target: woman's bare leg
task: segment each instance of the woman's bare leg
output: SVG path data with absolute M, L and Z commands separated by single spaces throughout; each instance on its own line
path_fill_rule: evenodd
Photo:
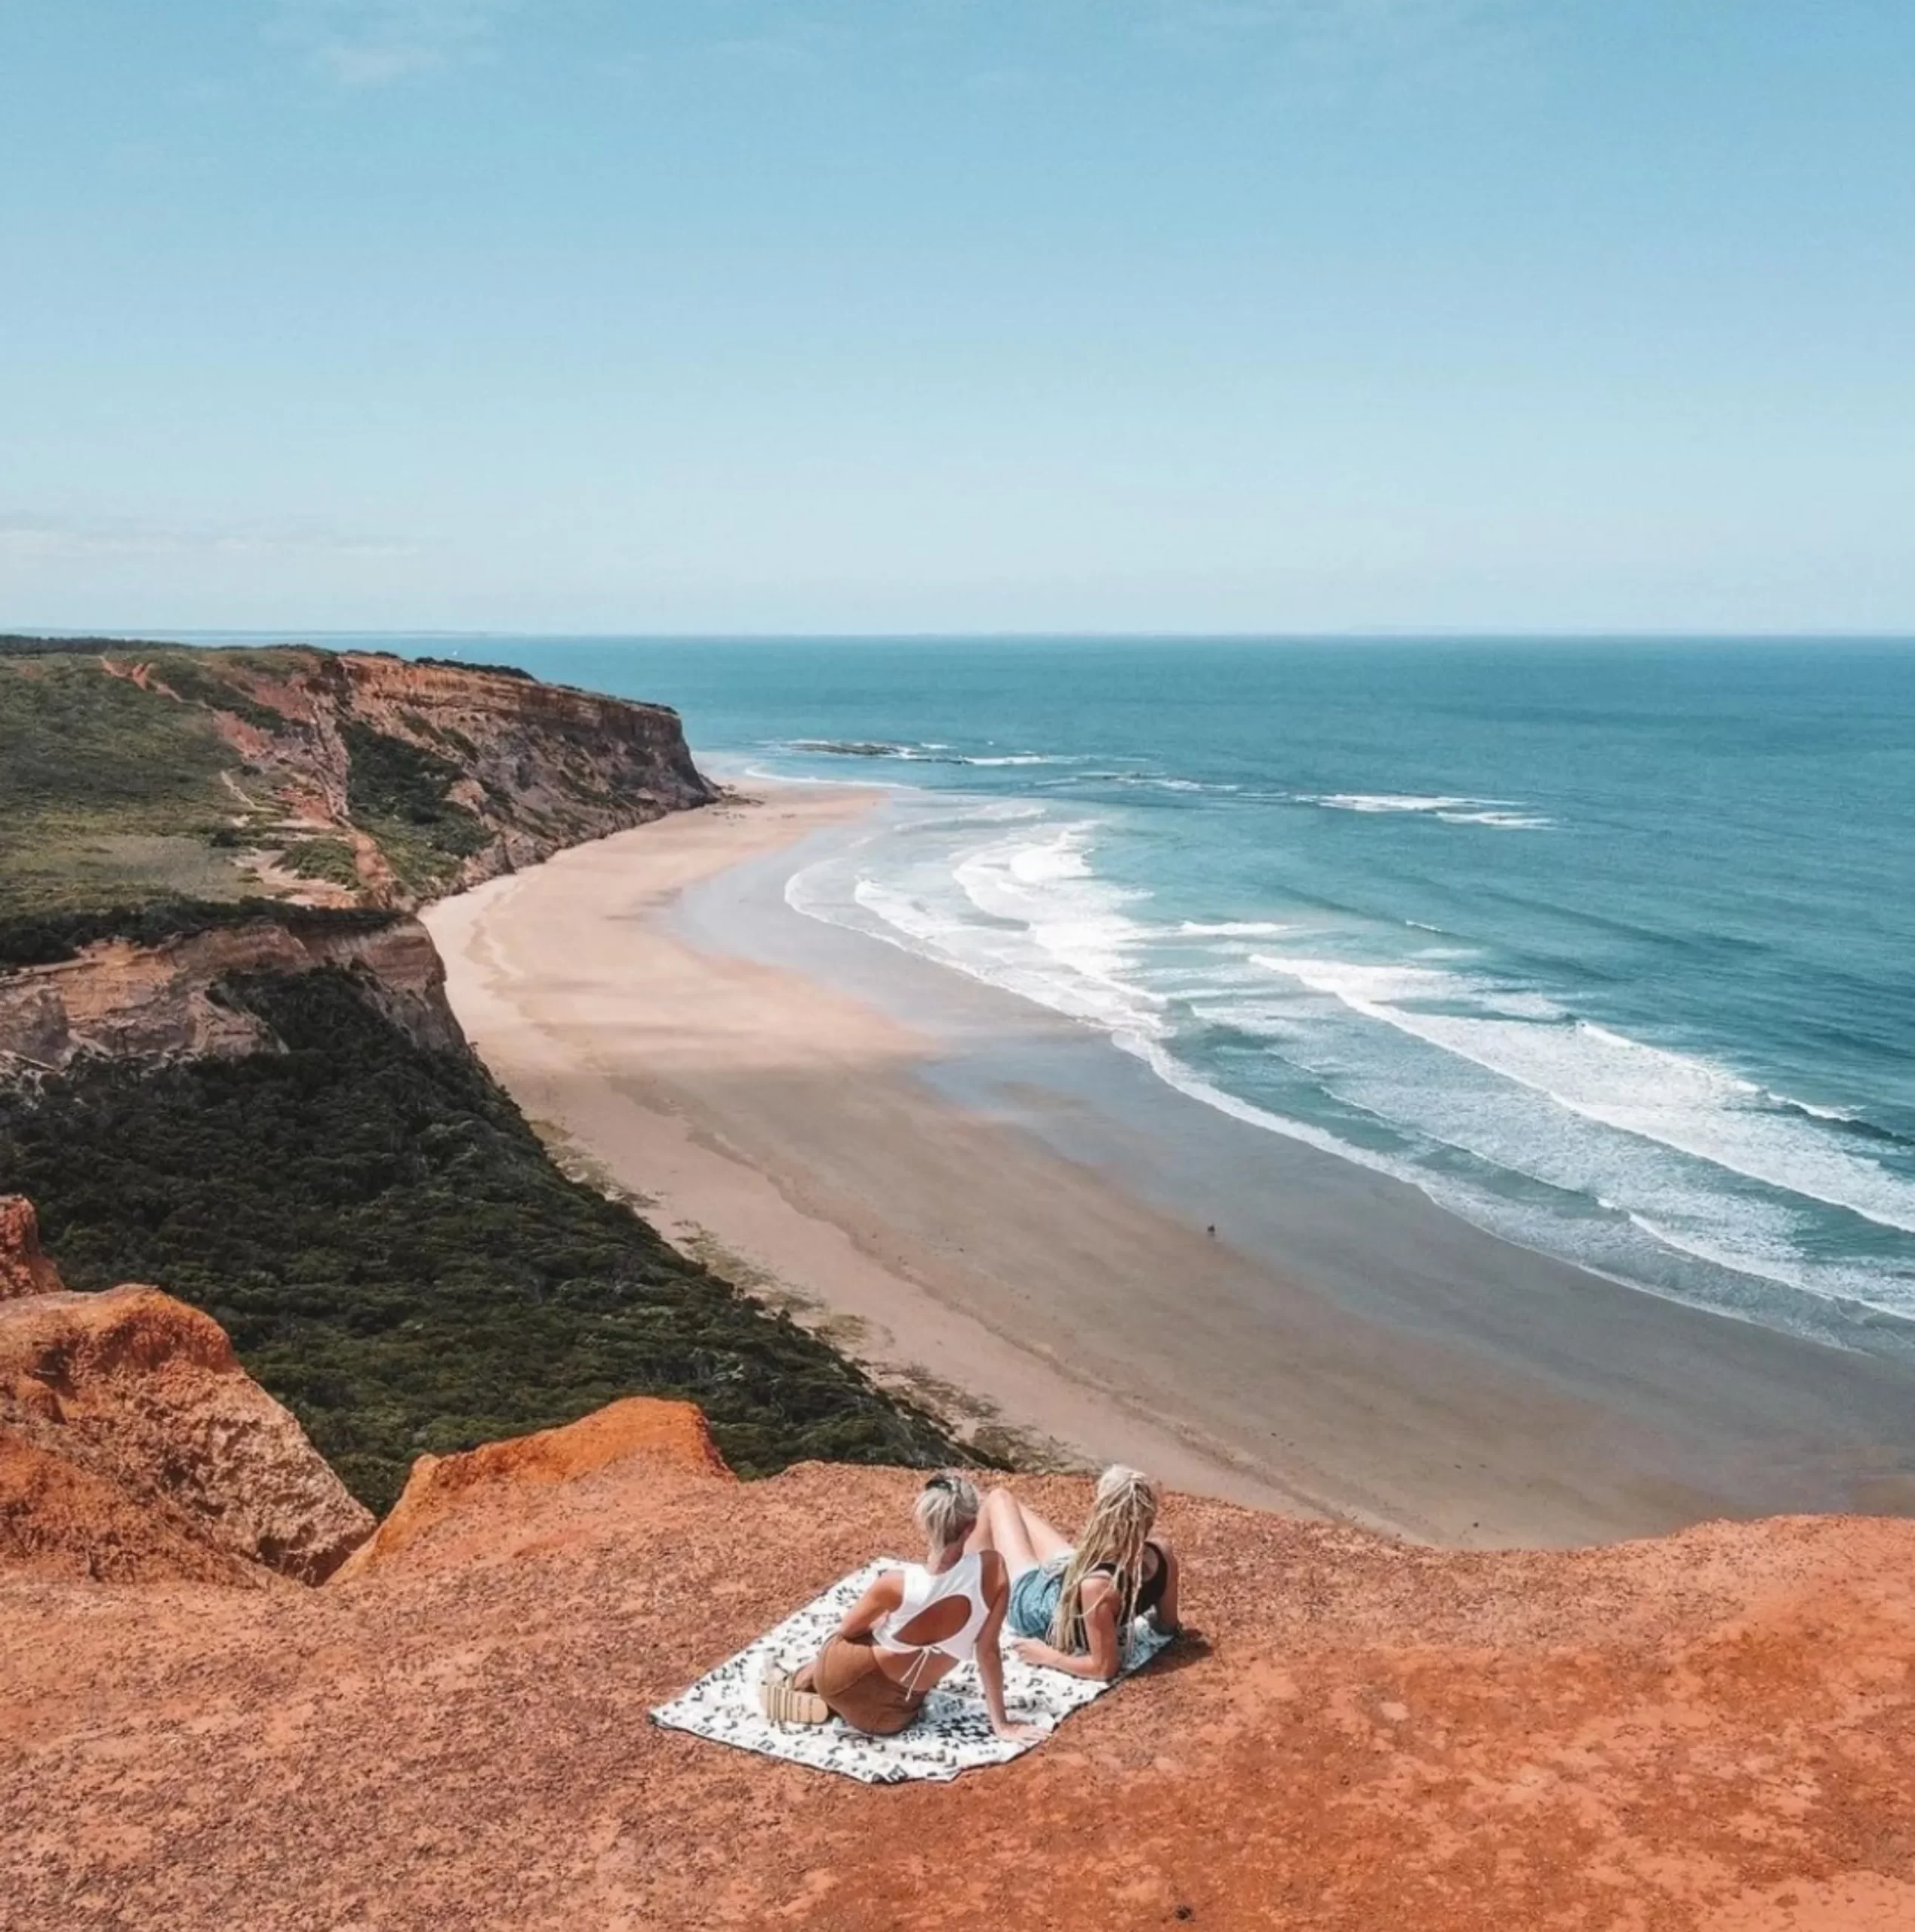
M 1070 1549 L 1068 1540 L 1052 1525 L 1005 1489 L 989 1491 L 984 1500 L 978 1521 L 967 1541 L 967 1550 L 995 1549 L 1003 1555 L 1008 1569 L 1014 1577 L 1024 1571 L 1040 1566 Z

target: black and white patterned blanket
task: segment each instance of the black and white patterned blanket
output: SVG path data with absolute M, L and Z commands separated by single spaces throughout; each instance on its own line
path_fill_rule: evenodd
M 768 1658 L 793 1671 L 815 1657 L 845 1614 L 881 1572 L 903 1567 L 901 1558 L 882 1558 L 848 1577 L 699 1681 L 679 1697 L 651 1711 L 654 1721 L 727 1744 L 874 1783 L 950 1780 L 967 1770 L 1008 1761 L 1042 1740 L 1003 1740 L 993 1734 L 972 1663 L 958 1666 L 928 1694 L 919 1718 L 907 1730 L 889 1738 L 867 1737 L 835 1719 L 820 1727 L 777 1727 L 760 1715 L 756 1689 Z M 1110 1684 L 1028 1666 L 1010 1651 L 1008 1631 L 1004 1634 L 1006 1710 L 1013 1720 L 1052 1729 L 1064 1717 L 1110 1690 Z M 1119 1681 L 1153 1657 L 1169 1640 L 1141 1619 L 1133 1627 Z

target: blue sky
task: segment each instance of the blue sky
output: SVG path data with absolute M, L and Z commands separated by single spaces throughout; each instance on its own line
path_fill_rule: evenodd
M 0 627 L 457 628 L 615 631 L 1915 629 L 1915 5 L 1890 0 L 0 0 Z

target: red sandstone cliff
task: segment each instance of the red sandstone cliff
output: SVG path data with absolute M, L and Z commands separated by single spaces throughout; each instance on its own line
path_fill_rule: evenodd
M 444 795 L 477 821 L 486 839 L 431 891 L 457 890 L 548 857 L 562 848 L 710 801 L 716 793 L 693 764 L 677 715 L 667 707 L 596 694 L 490 669 L 410 662 L 374 654 L 328 654 L 293 649 L 276 654 L 269 669 L 259 660 L 206 654 L 199 666 L 206 675 L 193 701 L 209 709 L 235 755 L 234 800 L 278 807 L 282 831 L 297 838 L 331 833 L 353 846 L 359 879 L 350 888 L 272 875 L 270 859 L 289 841 L 255 826 L 247 860 L 292 895 L 317 902 L 412 906 L 422 894 L 396 863 L 384 827 L 359 822 L 353 801 L 354 729 L 370 730 L 441 762 L 451 780 Z M 109 673 L 140 679 L 149 667 L 134 652 L 102 661 Z M 233 693 L 233 709 L 220 709 L 221 688 Z
M 667 708 L 476 669 L 414 663 L 378 656 L 345 654 L 327 666 L 343 675 L 353 716 L 466 767 L 465 801 L 496 832 L 496 843 L 467 862 L 459 883 L 466 885 L 544 858 L 561 848 L 710 801 L 716 795 L 691 761 L 677 714 Z
M 64 1287 L 55 1266 L 41 1250 L 36 1214 L 31 1202 L 20 1195 L 0 1196 L 0 1301 L 59 1291 Z
M 565 848 L 709 801 L 716 794 L 693 765 L 676 714 L 665 707 L 600 696 L 499 672 L 293 648 L 258 653 L 198 652 L 166 682 L 177 649 L 149 660 L 131 648 L 97 660 L 99 675 L 134 683 L 155 706 L 186 707 L 210 721 L 232 754 L 217 797 L 208 796 L 208 864 L 229 869 L 234 895 L 282 900 L 285 912 L 145 946 L 108 938 L 51 964 L 0 969 L 0 1078 L 31 1078 L 87 1052 L 139 1057 L 252 1051 L 263 1043 L 257 1023 L 220 1001 L 217 983 L 230 974 L 353 966 L 382 1006 L 424 1044 L 442 1048 L 463 1043 L 441 991 L 442 973 L 427 934 L 409 918 L 363 932 L 330 929 L 319 913 L 348 906 L 396 912 L 546 857 Z M 383 781 L 425 817 L 416 823 L 362 771 L 398 756 L 404 769 Z M 328 854 L 316 870 L 300 857 Z
M 30 1208 L 17 1198 L 0 1202 L 0 1282 L 39 1267 L 40 1289 L 0 1301 L 0 1571 L 125 1582 L 174 1580 L 260 1585 L 272 1573 L 311 1583 L 328 1576 L 371 1529 L 370 1515 L 349 1495 L 291 1416 L 245 1374 L 217 1322 L 151 1287 L 129 1285 L 97 1295 L 65 1292 L 38 1253 Z

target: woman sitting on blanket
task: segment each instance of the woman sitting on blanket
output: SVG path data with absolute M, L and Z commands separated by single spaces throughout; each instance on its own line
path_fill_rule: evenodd
M 1122 1667 L 1126 1639 L 1135 1617 L 1145 1615 L 1167 1636 L 1178 1632 L 1179 1565 L 1168 1540 L 1151 1534 L 1158 1509 L 1158 1491 L 1149 1477 L 1124 1466 L 1113 1466 L 1098 1481 L 1092 1510 L 1074 1549 L 1057 1529 L 1006 1491 L 996 1489 L 987 1497 L 970 1546 L 974 1551 L 1000 1553 L 1011 1575 L 1007 1614 L 1017 1654 L 1027 1663 L 1087 1678 L 1110 1680 Z
M 1039 1734 L 1036 1727 L 1011 1723 L 1005 1715 L 999 1636 L 1009 1592 L 1005 1559 L 989 1547 L 966 1548 L 981 1509 L 976 1489 L 961 1475 L 944 1474 L 931 1478 L 917 1500 L 913 1512 L 928 1540 L 926 1561 L 882 1573 L 845 1617 L 817 1658 L 792 1677 L 768 1663 L 759 1686 L 759 1704 L 767 1718 L 781 1724 L 822 1724 L 834 1714 L 857 1730 L 881 1737 L 902 1731 L 916 1719 L 928 1692 L 958 1664 L 974 1658 L 993 1732 L 1002 1739 L 1020 1739 Z

